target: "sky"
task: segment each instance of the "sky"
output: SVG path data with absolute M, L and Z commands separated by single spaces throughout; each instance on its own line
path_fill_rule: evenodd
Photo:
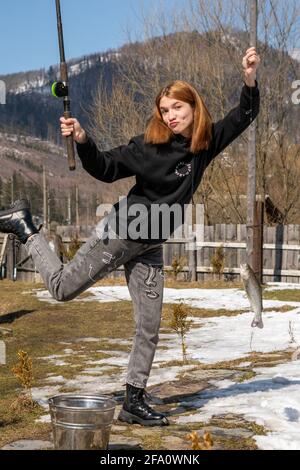
M 128 41 L 128 29 L 131 35 L 131 40 L 143 40 L 143 13 L 147 15 L 159 11 L 164 12 L 166 16 L 174 11 L 190 11 L 189 5 L 198 0 L 60 0 L 64 33 L 66 60 L 71 59 L 94 53 L 104 52 L 110 49 L 116 49 Z M 0 0 L 0 75 L 49 67 L 59 62 L 55 0 Z M 280 0 L 276 7 L 278 17 L 282 17 L 285 6 L 285 0 Z M 227 0 L 222 0 L 222 5 L 224 12 L 226 10 Z M 264 0 L 268 6 L 268 1 Z
M 165 12 L 177 6 L 183 7 L 187 0 L 61 0 L 61 9 L 64 34 L 66 60 L 97 52 L 103 52 L 110 48 L 117 48 L 128 41 L 126 30 L 129 26 L 135 40 L 141 37 L 141 11 L 149 12 L 161 5 Z M 59 62 L 55 0 L 16 0 L 10 1 L 0 0 L 0 74 L 4 74 L 46 68 Z

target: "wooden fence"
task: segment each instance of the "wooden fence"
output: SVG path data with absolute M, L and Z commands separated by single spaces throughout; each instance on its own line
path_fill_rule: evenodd
M 164 245 L 164 263 L 166 271 L 172 270 L 172 263 L 175 259 L 183 261 L 183 265 L 178 274 L 178 279 L 185 279 L 210 280 L 213 274 L 211 259 L 217 247 L 222 246 L 225 256 L 225 266 L 221 278 L 229 280 L 239 280 L 240 264 L 246 261 L 246 225 L 218 224 L 213 226 L 204 226 L 196 232 L 198 236 L 194 244 L 188 239 L 169 239 Z M 300 225 L 279 225 L 273 227 L 264 225 L 263 266 L 263 281 L 295 282 L 300 283 Z M 10 244 L 9 239 L 6 247 L 3 245 L 5 238 L 0 236 L 0 261 L 1 267 L 0 272 L 2 277 L 15 278 L 21 280 L 40 280 L 31 259 L 28 259 L 24 246 L 17 243 L 13 248 Z M 63 242 L 66 247 L 71 243 L 71 238 L 63 238 Z M 120 268 L 110 276 L 122 275 L 123 267 Z M 83 238 L 83 242 L 87 239 Z

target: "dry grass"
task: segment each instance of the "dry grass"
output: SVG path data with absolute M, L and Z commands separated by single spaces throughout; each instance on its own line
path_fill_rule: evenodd
M 251 379 L 252 373 L 252 367 L 270 367 L 274 365 L 279 363 L 283 363 L 287 362 L 291 360 L 291 356 L 295 349 L 269 352 L 268 352 L 269 353 L 258 352 L 254 351 L 247 356 L 242 357 L 234 360 L 228 361 L 221 361 L 213 364 L 203 364 L 199 362 L 195 365 L 195 369 L 204 370 L 213 370 L 224 369 L 240 371 L 245 371 L 245 375 L 242 380 L 247 380 L 247 373 Z M 250 364 L 250 365 L 246 367 L 239 365 L 246 362 Z M 170 361 L 166 364 L 170 365 L 174 363 L 174 366 L 176 361 Z M 192 360 L 189 364 L 193 364 Z
M 239 289 L 244 288 L 240 282 L 233 281 L 235 282 L 230 282 L 222 280 L 197 281 L 194 282 L 174 280 L 167 275 L 167 277 L 165 280 L 165 287 L 171 288 L 175 288 L 180 289 L 178 288 L 192 289 L 196 288 L 207 289 L 222 289 L 237 288 Z
M 15 393 L 9 396 L 4 396 L 1 393 L 0 408 L 0 448 L 9 443 L 21 439 L 36 439 L 49 440 L 50 436 L 51 428 L 50 424 L 36 422 L 36 419 L 40 417 L 44 413 L 39 406 L 30 409 L 22 407 L 17 409 L 12 406 L 17 398 Z
M 268 291 L 263 293 L 263 299 L 270 300 L 288 301 L 293 302 L 300 302 L 300 289 L 283 289 L 285 290 L 280 290 Z
M 17 351 L 21 349 L 26 350 L 32 359 L 35 382 L 34 387 L 44 385 L 48 374 L 62 375 L 67 381 L 60 386 L 61 393 L 75 391 L 68 387 L 68 380 L 75 377 L 86 368 L 86 361 L 111 357 L 110 349 L 116 349 L 129 352 L 130 345 L 118 344 L 111 345 L 109 338 L 131 340 L 134 332 L 134 325 L 131 302 L 124 301 L 101 303 L 96 301 L 82 302 L 90 294 L 84 293 L 75 302 L 51 304 L 37 299 L 34 291 L 38 288 L 45 289 L 42 284 L 5 281 L 0 281 L 0 326 L 11 329 L 13 334 L 3 337 L 7 347 L 7 365 L 1 366 L 0 389 L 0 447 L 11 441 L 27 438 L 33 438 L 49 440 L 51 428 L 49 424 L 37 423 L 36 419 L 45 412 L 39 407 L 32 409 L 14 409 L 12 405 L 20 393 L 17 380 L 10 370 L 15 361 Z M 272 353 L 265 354 L 253 352 L 250 356 L 231 361 L 223 361 L 211 366 L 194 361 L 188 362 L 196 368 L 205 370 L 220 369 L 230 369 L 245 372 L 239 380 L 247 380 L 253 376 L 252 367 L 265 366 L 290 360 L 292 351 L 277 351 Z M 166 287 L 181 288 L 220 288 L 231 287 L 240 288 L 241 284 L 217 281 L 189 283 L 182 281 L 176 281 L 166 278 Z M 181 429 L 177 426 L 156 434 L 144 436 L 142 443 L 145 449 L 163 449 L 162 438 Z M 231 316 L 240 314 L 244 310 L 228 311 L 223 309 L 217 310 L 200 309 L 189 307 L 190 317 L 207 318 L 226 315 Z M 252 440 L 225 440 L 215 438 L 216 445 L 227 448 L 254 449 L 255 445 Z M 281 298 L 278 300 L 300 300 L 300 291 L 293 296 L 294 291 L 268 292 L 269 298 Z M 72 349 L 74 353 L 63 357 L 67 364 L 58 366 L 47 360 L 41 359 L 51 355 L 63 355 L 66 348 Z M 127 285 L 124 278 L 110 279 L 106 278 L 95 285 Z M 168 330 L 167 319 L 173 304 L 164 304 L 162 327 Z M 87 337 L 96 337 L 99 341 L 91 342 L 84 342 L 80 340 Z M 250 361 L 251 367 L 239 367 L 240 362 Z M 175 360 L 164 365 L 182 365 L 181 361 Z M 290 306 L 282 306 L 278 311 L 288 311 Z M 186 431 L 193 431 L 193 427 L 186 426 Z M 220 425 L 226 426 L 227 421 L 221 420 Z M 118 373 L 120 369 L 116 368 L 112 373 Z
M 195 308 L 188 305 L 189 314 L 189 318 L 209 318 L 225 316 L 231 317 L 232 316 L 236 316 L 246 311 L 244 310 L 231 310 L 219 309 L 217 310 L 201 308 Z M 172 312 L 173 304 L 164 304 L 163 308 L 162 317 L 162 328 L 168 328 L 168 319 L 172 316 Z M 193 326 L 192 323 L 191 328 L 199 328 L 199 324 Z
M 178 288 L 192 289 L 196 288 L 209 289 L 214 289 L 236 288 L 241 289 L 243 288 L 242 283 L 235 281 L 214 280 L 204 281 L 197 281 L 193 282 L 181 280 L 175 280 L 173 276 L 169 273 L 165 271 L 165 281 L 164 286 L 168 288 Z M 94 285 L 96 286 L 124 285 L 126 285 L 126 281 L 124 276 L 114 278 L 112 277 L 103 279 Z
M 41 408 L 31 411 L 27 410 L 23 413 L 15 411 L 11 408 L 12 403 L 16 401 L 20 391 L 17 378 L 12 374 L 11 367 L 15 364 L 17 351 L 22 349 L 28 352 L 32 360 L 35 382 L 33 386 L 41 386 L 49 374 L 62 375 L 66 380 L 74 378 L 85 368 L 87 360 L 95 360 L 110 357 L 109 351 L 111 347 L 108 342 L 110 338 L 130 339 L 134 331 L 134 326 L 131 302 L 115 302 L 102 303 L 94 302 L 82 303 L 77 301 L 66 304 L 58 303 L 54 305 L 38 300 L 32 289 L 44 287 L 40 285 L 19 282 L 1 281 L 0 286 L 1 291 L 0 326 L 12 329 L 12 335 L 4 338 L 7 351 L 7 364 L 1 366 L 0 389 L 0 447 L 8 442 L 22 438 L 42 437 L 50 430 L 49 426 L 35 423 L 35 419 L 45 412 Z M 71 348 L 75 352 L 65 357 L 66 365 L 58 366 L 42 358 L 52 355 L 63 355 L 66 348 Z M 81 342 L 80 338 L 95 337 L 100 341 L 90 342 Z M 67 389 L 67 382 L 62 384 L 61 391 Z M 119 349 L 130 349 L 126 346 L 121 345 Z

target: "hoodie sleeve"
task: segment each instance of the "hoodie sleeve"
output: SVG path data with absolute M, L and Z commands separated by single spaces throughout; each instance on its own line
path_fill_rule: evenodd
M 257 116 L 259 112 L 260 98 L 259 90 L 256 81 L 256 86 L 252 87 L 248 87 L 245 83 L 241 92 L 240 101 L 239 105 L 231 110 L 223 119 L 213 124 L 212 141 L 209 151 L 210 157 L 212 159 L 225 149 L 230 144 L 246 129 Z
M 92 176 L 97 179 L 104 182 L 113 182 L 120 179 L 136 175 L 137 161 L 141 154 L 139 149 L 134 139 L 131 139 L 128 145 L 122 145 L 107 151 L 100 151 L 90 136 L 88 136 L 87 142 L 83 144 L 76 143 L 77 151 L 79 157 L 85 170 Z

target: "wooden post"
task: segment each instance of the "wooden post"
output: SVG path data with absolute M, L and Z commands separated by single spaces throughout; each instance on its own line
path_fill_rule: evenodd
M 253 263 L 254 251 L 256 247 L 254 243 L 254 229 L 256 186 L 256 127 L 255 123 L 251 123 L 249 130 L 248 161 L 248 174 L 247 197 L 247 259 L 249 264 L 253 269 Z M 256 47 L 257 39 L 257 0 L 251 0 L 250 10 L 251 8 L 250 21 L 250 46 Z
M 13 204 L 14 200 L 14 196 L 15 198 L 14 193 L 14 178 L 12 175 L 11 180 L 11 201 Z
M 190 281 L 197 281 L 197 258 L 196 241 L 196 237 L 195 233 L 191 236 L 189 244 L 189 275 Z
M 3 279 L 4 277 L 4 273 L 3 266 L 5 261 L 7 245 L 8 241 L 8 234 L 6 234 L 3 239 L 2 244 L 0 255 L 0 279 Z
M 50 232 L 50 228 L 51 224 L 50 225 L 51 219 L 51 212 L 50 207 L 51 209 L 50 203 L 51 205 L 51 201 L 49 189 L 48 187 L 46 192 L 47 200 L 47 226 Z
M 263 234 L 264 212 L 264 204 L 261 200 L 257 200 L 255 205 L 254 224 L 253 230 L 253 234 L 254 246 L 255 248 L 253 252 L 253 270 L 259 283 L 263 283 Z
M 12 280 L 14 280 L 14 276 L 15 258 L 15 239 L 14 235 L 10 234 L 9 234 L 7 242 L 6 255 L 7 278 L 7 279 Z
M 71 225 L 72 221 L 71 220 L 71 190 L 68 195 L 68 225 Z
M 0 266 L 3 262 L 6 250 L 7 242 L 8 238 L 8 234 L 6 234 L 3 239 L 0 255 Z
M 47 186 L 46 173 L 45 166 L 43 166 L 43 210 L 44 228 L 46 232 L 48 229 L 48 225 L 47 208 Z
M 78 187 L 76 184 L 75 195 L 76 212 L 76 224 L 77 232 L 79 229 L 79 198 Z

